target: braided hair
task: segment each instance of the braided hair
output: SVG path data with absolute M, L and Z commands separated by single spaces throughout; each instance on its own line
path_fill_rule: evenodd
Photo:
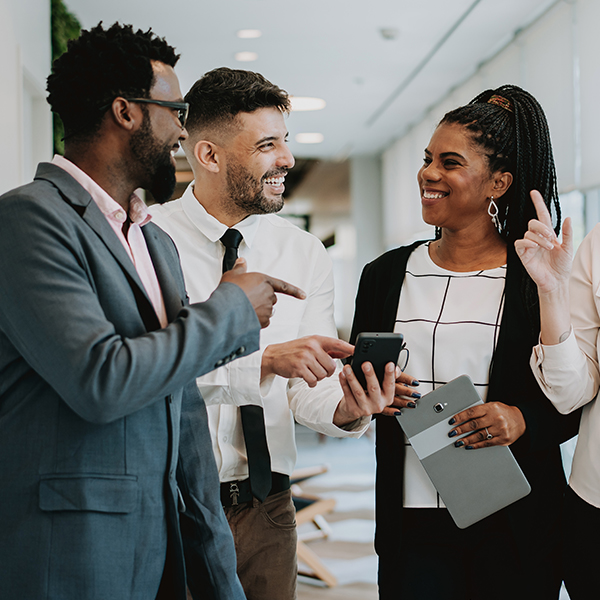
M 542 108 L 536 99 L 526 91 L 514 85 L 505 85 L 496 89 L 483 91 L 468 104 L 448 112 L 439 124 L 461 124 L 472 135 L 472 139 L 486 155 L 490 172 L 510 172 L 514 180 L 506 193 L 497 200 L 499 218 L 502 228 L 500 235 L 506 239 L 510 253 L 513 249 L 514 241 L 523 237 L 528 228 L 529 221 L 538 217 L 530 197 L 530 191 L 536 189 L 542 194 L 549 211 L 554 217 L 556 234 L 560 231 L 561 215 L 554 162 L 548 124 Z M 520 270 L 522 292 L 533 328 L 539 325 L 538 295 L 536 287 L 519 260 L 510 261 L 510 266 Z M 442 232 L 436 232 L 437 238 Z
M 536 189 L 541 193 L 551 214 L 554 212 L 556 222 L 555 231 L 559 234 L 561 215 L 554 162 L 548 124 L 541 106 L 531 94 L 514 85 L 505 85 L 493 90 L 485 90 L 468 104 L 448 112 L 439 124 L 461 124 L 472 134 L 473 141 L 481 147 L 486 155 L 490 172 L 510 172 L 513 176 L 512 185 L 497 202 L 503 237 L 512 242 L 523 237 L 528 227 L 529 220 L 537 218 L 534 206 L 530 199 L 530 191 Z

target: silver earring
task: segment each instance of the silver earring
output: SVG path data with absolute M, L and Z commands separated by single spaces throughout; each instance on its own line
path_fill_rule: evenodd
M 490 202 L 488 208 L 488 214 L 491 218 L 492 222 L 500 234 L 502 231 L 502 226 L 498 217 L 499 211 L 498 207 L 494 200 L 494 196 L 490 196 Z

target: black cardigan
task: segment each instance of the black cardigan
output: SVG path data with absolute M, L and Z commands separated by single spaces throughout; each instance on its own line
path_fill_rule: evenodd
M 544 557 L 558 544 L 558 520 L 565 484 L 559 445 L 577 434 L 580 413 L 562 416 L 543 394 L 534 378 L 529 365 L 531 349 L 538 342 L 539 322 L 531 323 L 526 312 L 521 290 L 522 271 L 516 261 L 520 260 L 509 244 L 505 290 L 505 302 L 496 349 L 493 356 L 487 400 L 517 406 L 522 412 L 527 426 L 526 433 L 510 447 L 532 487 L 532 492 L 526 497 L 503 510 L 523 561 L 531 562 L 533 553 Z M 407 560 L 401 554 L 403 476 L 405 447 L 401 429 L 396 419 L 379 415 L 376 419 L 376 453 L 377 457 L 376 508 L 377 529 L 375 543 L 377 553 L 399 560 Z M 365 267 L 361 276 L 351 337 L 352 344 L 360 332 L 393 332 L 408 259 L 413 250 L 425 241 L 419 241 L 411 245 L 389 251 Z

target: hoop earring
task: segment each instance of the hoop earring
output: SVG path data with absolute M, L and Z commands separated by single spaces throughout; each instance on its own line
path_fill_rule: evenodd
M 500 234 L 502 231 L 502 226 L 498 217 L 499 211 L 498 207 L 494 200 L 494 196 L 490 196 L 490 202 L 488 208 L 488 214 L 491 218 L 492 222 Z

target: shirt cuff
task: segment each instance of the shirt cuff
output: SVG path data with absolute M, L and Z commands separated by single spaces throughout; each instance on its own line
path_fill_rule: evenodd
M 270 390 L 272 384 L 273 378 L 267 378 L 262 384 L 260 379 L 263 351 L 262 349 L 250 355 L 232 362 L 229 366 L 229 387 L 233 403 L 238 406 L 249 405 L 254 405 L 263 406 L 263 400 Z
M 262 351 L 260 350 L 251 354 L 233 361 L 197 379 L 197 386 L 203 397 L 207 406 L 219 404 L 224 404 L 237 406 L 250 405 L 263 406 L 263 399 L 270 390 L 273 379 L 261 383 L 260 379 Z
M 335 392 L 329 394 L 328 397 L 322 397 L 320 402 L 321 406 L 319 411 L 319 415 L 312 424 L 307 425 L 319 432 L 332 437 L 343 438 L 348 437 L 357 438 L 362 436 L 368 429 L 372 420 L 371 416 L 366 416 L 339 427 L 333 423 L 335 412 L 342 398 L 341 388 L 339 398 Z
M 568 338 L 559 344 L 549 345 L 545 345 L 540 342 L 533 350 L 535 357 L 535 366 L 541 367 L 545 370 L 565 369 L 565 367 L 573 366 L 577 366 L 580 361 L 581 352 L 577 343 L 572 326 Z
M 357 419 L 352 422 L 337 428 L 340 431 L 362 435 L 369 427 L 372 421 L 372 416 L 367 416 Z M 339 434 L 337 437 L 341 437 Z

